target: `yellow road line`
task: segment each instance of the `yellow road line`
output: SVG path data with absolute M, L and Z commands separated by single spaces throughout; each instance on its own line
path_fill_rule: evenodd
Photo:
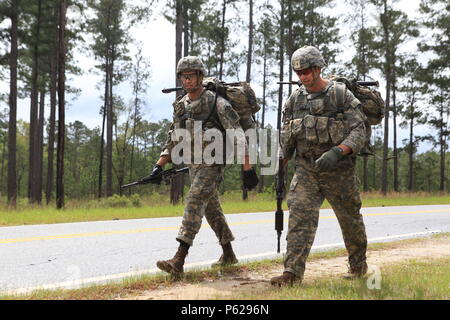
M 178 228 L 176 227 L 162 227 L 158 228 L 148 228 L 138 229 L 124 230 L 110 231 L 94 232 L 74 234 L 70 234 L 49 236 L 41 236 L 25 238 L 8 239 L 4 239 L 0 240 L 0 244 L 4 244 L 22 242 L 28 242 L 42 240 L 66 239 L 71 238 L 87 237 L 108 235 L 123 234 L 128 234 L 159 231 L 173 230 Z
M 164 227 L 148 228 L 124 230 L 94 232 L 74 234 L 69 234 L 46 236 L 40 236 L 23 238 L 7 239 L 0 239 L 0 244 L 6 244 L 22 242 L 28 242 L 44 240 L 66 239 L 99 236 L 123 234 L 129 234 L 161 231 L 176 230 L 180 227 L 176 227 Z M 450 213 L 450 209 L 446 210 L 439 210 L 434 210 L 408 211 L 385 213 L 369 213 L 363 214 L 364 217 L 371 216 L 381 216 L 400 215 L 409 214 L 432 213 Z M 268 223 L 272 223 L 274 219 L 265 219 L 263 220 L 255 220 L 239 222 L 232 222 L 228 224 L 232 226 L 235 225 L 261 224 Z M 327 216 L 321 216 L 320 219 L 336 219 L 335 215 L 329 215 Z M 208 224 L 202 224 L 202 228 L 209 228 Z

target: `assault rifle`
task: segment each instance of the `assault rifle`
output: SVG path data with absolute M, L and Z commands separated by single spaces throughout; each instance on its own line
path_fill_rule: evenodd
M 182 87 L 175 87 L 171 88 L 166 88 L 162 89 L 162 93 L 168 94 L 169 93 L 176 91 L 184 91 L 184 88 Z M 221 81 L 217 81 L 219 86 L 239 86 L 242 84 L 239 82 L 225 83 Z M 202 85 L 207 89 L 215 91 L 215 85 L 211 83 L 213 82 L 208 81 Z
M 283 211 L 282 206 L 284 191 L 284 178 L 283 155 L 280 148 L 279 154 L 278 171 L 276 181 L 276 194 L 277 208 L 275 212 L 275 229 L 277 232 L 277 253 L 280 253 L 280 240 L 283 229 L 284 221 L 284 215 Z M 280 134 L 281 130 L 282 112 L 281 95 L 282 91 L 282 87 L 280 86 L 278 107 L 277 118 L 277 129 L 279 137 L 279 145 L 281 148 L 281 136 Z
M 354 83 L 361 86 L 374 86 L 378 87 L 379 86 L 379 82 L 377 81 L 353 81 L 355 80 L 348 82 L 351 83 L 349 84 Z M 301 82 L 299 81 L 286 81 L 282 82 L 277 82 L 277 84 L 282 84 L 297 85 L 301 86 Z
M 189 171 L 188 167 L 183 167 L 185 168 L 178 169 L 172 168 L 161 172 L 160 175 L 162 179 L 166 184 L 170 184 L 172 178 L 180 174 L 183 174 Z M 121 189 L 123 189 L 137 185 L 147 184 L 152 182 L 155 181 L 155 177 L 147 176 L 146 176 L 134 182 L 127 184 L 121 186 Z
M 284 213 L 282 207 L 284 188 L 284 176 L 283 159 L 281 156 L 279 159 L 279 165 L 276 182 L 277 182 L 276 189 L 276 194 L 277 208 L 275 214 L 275 229 L 277 232 L 277 252 L 280 253 L 280 242 L 281 234 L 283 230 L 283 217 Z

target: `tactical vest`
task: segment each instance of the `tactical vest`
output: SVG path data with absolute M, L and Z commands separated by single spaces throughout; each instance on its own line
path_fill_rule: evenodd
M 189 130 L 193 129 L 193 121 L 202 121 L 203 129 L 215 128 L 223 130 L 217 115 L 214 111 L 215 110 L 214 106 L 216 102 L 216 94 L 208 90 L 204 90 L 201 96 L 197 99 L 193 101 L 189 101 L 188 96 L 189 95 L 179 96 L 173 104 L 174 110 L 174 125 L 175 129 L 182 128 Z
M 185 129 L 190 132 L 192 145 L 191 153 L 192 157 L 191 159 L 192 163 L 195 161 L 194 156 L 194 149 L 195 151 L 194 143 L 198 143 L 197 136 L 201 132 L 195 132 L 196 128 L 204 131 L 208 129 L 216 128 L 222 132 L 222 138 L 224 137 L 223 132 L 225 131 L 218 117 L 215 105 L 217 101 L 215 92 L 204 90 L 202 94 L 198 99 L 191 101 L 188 99 L 188 95 L 178 97 L 173 104 L 174 110 L 174 129 L 178 129 L 180 128 Z M 201 151 L 212 142 L 203 140 L 201 147 Z M 201 121 L 202 125 L 201 127 L 195 125 L 195 121 Z M 225 157 L 225 149 L 222 152 Z M 225 143 L 223 143 L 224 149 L 225 147 Z M 213 150 L 213 156 L 215 153 Z
M 295 144 L 297 152 L 297 156 L 309 158 L 317 158 L 324 152 L 341 143 L 349 133 L 349 127 L 344 115 L 344 111 L 333 103 L 336 93 L 345 91 L 335 89 L 334 86 L 346 85 L 331 81 L 321 93 L 308 93 L 304 87 L 299 88 L 292 105 L 292 110 L 285 110 L 284 117 L 284 123 L 281 134 L 282 144 L 287 145 Z M 359 101 L 356 99 L 355 103 Z

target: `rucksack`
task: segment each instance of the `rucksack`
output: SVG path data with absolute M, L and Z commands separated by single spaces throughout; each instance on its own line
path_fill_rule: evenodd
M 207 89 L 212 91 L 229 101 L 233 108 L 238 114 L 240 118 L 239 122 L 243 130 L 245 131 L 250 128 L 257 128 L 257 123 L 255 119 L 255 114 L 260 110 L 260 106 L 258 105 L 255 93 L 248 82 L 243 81 L 231 83 L 226 83 L 213 77 L 208 77 L 203 80 L 203 86 Z M 214 107 L 211 113 L 216 112 L 216 108 Z
M 362 104 L 362 110 L 367 118 L 367 123 L 370 125 L 379 125 L 384 117 L 385 107 L 385 103 L 381 96 L 380 92 L 374 89 L 358 84 L 358 82 L 354 80 L 350 80 L 344 77 L 340 76 L 332 76 L 327 79 L 335 81 L 339 83 L 344 83 L 345 85 Z M 336 86 L 337 91 L 336 94 L 336 100 L 335 102 L 337 106 L 343 106 L 345 92 L 340 92 L 341 88 L 345 89 L 340 86 Z
M 336 82 L 334 93 L 331 97 L 333 102 L 339 108 L 343 108 L 345 96 L 345 88 L 349 89 L 353 94 L 361 103 L 363 113 L 366 115 L 367 119 L 365 123 L 367 128 L 366 133 L 366 142 L 359 154 L 363 156 L 368 155 L 373 155 L 372 148 L 370 143 L 371 135 L 371 126 L 380 124 L 384 117 L 385 107 L 385 103 L 381 96 L 380 92 L 374 89 L 361 85 L 355 80 L 350 80 L 341 76 L 331 76 L 327 78 Z

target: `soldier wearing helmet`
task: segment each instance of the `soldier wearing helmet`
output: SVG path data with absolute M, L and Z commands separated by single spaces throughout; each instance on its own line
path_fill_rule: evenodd
M 214 163 L 210 164 L 203 161 L 199 163 L 194 162 L 188 164 L 191 181 L 190 189 L 186 199 L 186 204 L 182 224 L 176 239 L 179 243 L 179 247 L 173 259 L 157 261 L 157 267 L 166 272 L 176 275 L 182 273 L 185 259 L 201 226 L 202 219 L 204 215 L 216 235 L 223 249 L 223 253 L 216 264 L 220 266 L 234 264 L 238 262 L 231 245 L 234 237 L 228 225 L 220 204 L 218 194 L 218 187 L 223 178 L 224 164 Z M 203 87 L 202 82 L 206 72 L 204 65 L 198 57 L 192 56 L 181 58 L 177 65 L 176 74 L 187 94 L 177 98 L 173 105 L 174 109 L 173 122 L 166 144 L 151 174 L 156 183 L 161 182 L 161 174 L 164 165 L 172 160 L 172 151 L 178 142 L 172 139 L 172 133 L 179 129 L 187 130 L 193 138 L 195 125 L 200 122 L 200 128 L 204 130 L 214 128 L 221 130 L 234 129 L 241 129 L 239 116 L 226 99 Z M 251 189 L 257 185 L 258 181 L 255 171 L 249 163 L 249 158 L 247 154 L 244 159 L 244 185 Z M 205 145 L 200 141 L 196 141 L 192 138 L 192 151 L 195 147 L 193 143 L 200 143 L 197 147 L 203 151 Z M 241 143 L 245 143 L 245 135 Z
M 319 218 L 319 209 L 325 199 L 330 203 L 338 219 L 349 256 L 349 272 L 344 277 L 349 278 L 362 277 L 367 271 L 366 257 L 367 241 L 363 219 L 360 213 L 361 203 L 355 172 L 356 155 L 365 144 L 365 116 L 361 110 L 360 103 L 348 89 L 339 86 L 346 85 L 322 78 L 321 73 L 326 64 L 319 50 L 311 46 L 306 46 L 295 51 L 292 56 L 292 67 L 302 85 L 290 95 L 283 108 L 283 124 L 281 134 L 281 150 L 284 160 L 284 166 L 295 155 L 295 173 L 290 185 L 287 202 L 289 209 L 289 223 L 287 237 L 287 250 L 284 261 L 284 273 L 271 279 L 271 284 L 280 286 L 302 281 L 305 270 L 305 264 L 314 240 Z M 335 103 L 342 100 L 342 104 Z

